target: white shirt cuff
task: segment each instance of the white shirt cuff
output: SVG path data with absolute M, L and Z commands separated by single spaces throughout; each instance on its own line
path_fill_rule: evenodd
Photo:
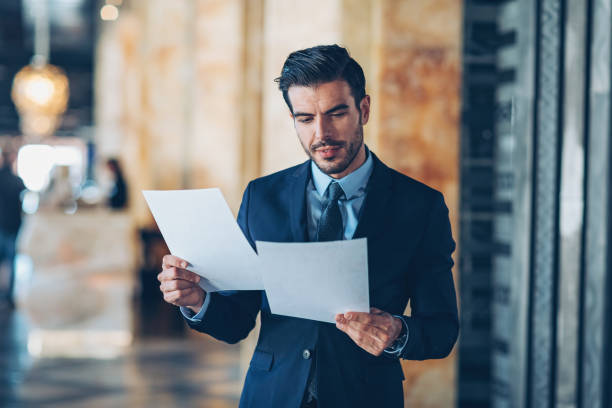
M 211 299 L 210 293 L 206 293 L 205 299 L 202 306 L 200 310 L 197 314 L 194 314 L 192 310 L 186 307 L 180 307 L 181 312 L 186 319 L 192 322 L 201 322 L 207 310 L 210 303 L 210 297 Z

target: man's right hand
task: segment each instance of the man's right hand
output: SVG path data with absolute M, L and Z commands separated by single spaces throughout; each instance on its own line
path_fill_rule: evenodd
M 207 293 L 199 286 L 200 276 L 192 272 L 185 269 L 188 265 L 187 261 L 172 255 L 166 255 L 163 257 L 162 270 L 157 277 L 160 282 L 160 290 L 162 291 L 165 301 L 171 304 L 189 308 L 196 314 L 200 311 Z

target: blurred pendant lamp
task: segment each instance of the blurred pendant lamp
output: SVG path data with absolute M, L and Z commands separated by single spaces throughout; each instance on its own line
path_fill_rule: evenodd
M 20 125 L 22 134 L 29 140 L 38 141 L 53 134 L 60 122 L 61 116 L 66 111 L 69 95 L 69 88 L 68 79 L 63 71 L 58 67 L 48 64 L 50 37 L 48 10 L 48 0 L 38 0 L 33 2 L 34 8 L 34 54 L 30 64 L 22 68 L 16 75 L 13 81 L 12 92 L 12 99 L 20 116 Z

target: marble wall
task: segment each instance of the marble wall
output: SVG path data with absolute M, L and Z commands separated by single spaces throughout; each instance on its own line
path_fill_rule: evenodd
M 380 156 L 388 165 L 441 191 L 444 195 L 449 210 L 455 241 L 458 236 L 459 141 L 461 42 L 461 2 L 454 0 L 430 0 L 425 2 L 394 0 L 388 0 L 381 3 L 381 26 L 378 43 L 378 56 L 377 101 L 376 132 L 377 150 Z M 455 372 L 456 356 L 454 352 L 448 359 L 420 362 L 404 361 L 406 402 L 408 406 L 431 407 L 454 407 L 455 391 Z M 454 276 L 457 285 L 459 275 L 455 267 Z
M 213 0 L 195 2 L 188 0 L 170 2 L 158 0 L 130 2 L 130 7 L 123 8 L 120 19 L 105 26 L 100 37 L 97 70 L 97 123 L 101 125 L 98 129 L 97 142 L 101 154 L 121 156 L 125 164 L 130 183 L 133 213 L 139 226 L 150 225 L 152 220 L 140 192 L 144 189 L 168 189 L 221 187 L 232 208 L 237 210 L 242 190 L 242 122 L 244 57 L 244 2 Z M 120 114 L 112 115 L 114 105 L 123 107 Z M 115 89 L 118 82 L 120 91 L 111 93 L 107 89 Z M 109 126 L 107 122 L 116 123 L 118 119 L 120 126 Z
M 381 40 L 380 63 L 380 76 L 378 147 L 380 154 L 394 167 L 404 173 L 423 181 L 444 193 L 448 206 L 457 209 L 458 176 L 458 139 L 460 107 L 460 57 L 461 35 L 461 3 L 455 0 L 439 0 L 423 2 L 409 2 L 398 0 L 384 2 L 383 17 L 385 24 Z
M 446 198 L 456 236 L 457 221 L 459 100 L 460 84 L 461 6 L 460 0 L 429 0 L 425 2 L 398 0 L 316 0 L 309 2 L 294 0 L 175 0 L 133 0 L 123 7 L 119 20 L 104 26 L 99 46 L 97 96 L 98 124 L 114 124 L 99 133 L 97 142 L 104 154 L 120 154 L 126 163 L 133 197 L 132 212 L 137 225 L 150 225 L 152 221 L 138 190 L 149 188 L 179 189 L 220 186 L 233 210 L 237 211 L 242 191 L 250 179 L 282 169 L 306 159 L 292 127 L 287 108 L 274 82 L 288 53 L 296 49 L 324 43 L 338 43 L 346 46 L 365 69 L 368 93 L 372 96 L 372 117 L 365 129 L 366 143 L 389 165 L 442 191 Z M 452 407 L 455 396 L 455 360 L 453 356 L 445 360 L 425 362 L 404 362 L 406 398 L 410 406 Z M 106 89 L 116 90 L 111 96 Z

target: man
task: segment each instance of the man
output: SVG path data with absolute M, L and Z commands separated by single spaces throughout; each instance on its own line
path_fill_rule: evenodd
M 165 301 L 178 306 L 192 328 L 232 344 L 246 337 L 255 324 L 256 315 L 261 311 L 261 331 L 245 382 L 240 403 L 241 407 L 403 407 L 402 372 L 399 358 L 418 360 L 446 357 L 451 350 L 458 335 L 457 305 L 451 272 L 454 247 L 446 206 L 440 193 L 385 166 L 363 143 L 363 128 L 370 115 L 370 97 L 366 94 L 363 70 L 344 48 L 335 45 L 314 47 L 289 54 L 277 82 L 287 104 L 299 139 L 310 161 L 253 181 L 246 187 L 237 221 L 252 246 L 256 240 L 283 242 L 316 241 L 367 237 L 371 313 L 350 312 L 336 316 L 336 325 L 272 314 L 264 291 L 205 293 L 198 285 L 199 277 L 186 270 L 187 262 L 171 255 L 165 256 L 159 278 Z M 412 316 L 402 316 L 410 299 Z M 312 293 L 312 302 L 317 302 L 317 293 Z
M 12 172 L 12 166 L 14 162 L 14 154 L 7 150 L 3 150 L 1 154 L 2 161 L 0 169 L 0 270 L 8 270 L 9 277 L 6 291 L 5 300 L 9 307 L 14 307 L 13 292 L 15 273 L 14 263 L 16 252 L 16 241 L 22 218 L 21 194 L 25 187 L 21 179 Z

